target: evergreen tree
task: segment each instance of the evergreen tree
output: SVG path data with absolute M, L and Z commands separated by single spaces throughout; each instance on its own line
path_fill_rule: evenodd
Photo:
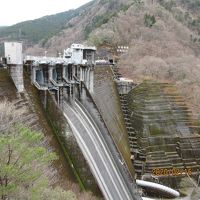
M 74 194 L 69 191 L 65 191 L 58 187 L 54 189 L 50 186 L 50 180 L 51 176 L 49 174 L 54 174 L 52 169 L 50 165 L 57 157 L 55 153 L 49 151 L 43 144 L 44 138 L 43 134 L 31 130 L 21 125 L 17 125 L 15 123 L 8 126 L 7 130 L 0 131 L 0 196 L 1 200 L 45 200 L 75 200 L 76 198 Z M 13 115 L 17 120 L 16 114 L 14 110 L 12 112 L 6 113 L 7 108 L 2 105 L 0 101 L 0 111 L 1 115 L 0 122 L 0 130 L 3 123 L 4 124 L 9 123 L 8 118 L 9 115 L 10 120 L 14 118 Z M 3 105 L 9 105 L 13 108 L 12 104 L 6 104 L 5 101 Z
M 156 22 L 155 16 L 153 15 L 145 14 L 144 18 L 144 22 L 145 26 L 149 27 L 149 28 L 153 26 Z

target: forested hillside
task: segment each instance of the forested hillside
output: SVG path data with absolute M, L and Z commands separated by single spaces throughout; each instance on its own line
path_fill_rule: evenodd
M 87 8 L 87 6 L 91 4 L 92 3 L 89 3 L 77 9 L 64 12 L 53 15 L 45 16 L 41 18 L 33 20 L 22 22 L 12 26 L 6 27 L 0 27 L 0 39 L 4 38 L 4 40 L 20 40 L 28 42 L 32 44 L 35 44 L 39 42 L 41 43 L 41 45 L 51 37 L 56 34 L 60 32 L 61 30 L 66 28 L 70 26 L 71 25 L 66 23 L 73 18 L 77 16 Z
M 118 64 L 123 75 L 134 79 L 134 81 L 141 82 L 145 79 L 152 79 L 162 81 L 172 82 L 176 84 L 190 106 L 195 112 L 200 111 L 199 100 L 200 102 L 200 61 L 199 57 L 200 51 L 200 0 L 95 0 L 76 10 L 42 18 L 37 20 L 26 22 L 0 30 L 0 40 L 5 36 L 5 32 L 14 29 L 18 31 L 8 33 L 10 38 L 19 37 L 37 44 L 26 49 L 26 53 L 34 55 L 42 55 L 46 49 L 49 55 L 56 55 L 57 52 L 61 52 L 73 42 L 80 42 L 107 48 L 119 61 Z M 117 47 L 121 45 L 129 45 L 129 51 L 124 54 L 117 54 Z M 30 30 L 30 34 L 27 33 L 29 29 L 23 29 L 22 25 L 27 27 L 31 26 Z

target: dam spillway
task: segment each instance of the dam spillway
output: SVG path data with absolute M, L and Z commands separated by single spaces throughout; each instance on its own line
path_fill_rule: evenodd
M 120 97 L 117 90 L 117 86 L 113 79 L 113 74 L 111 69 L 109 65 L 98 65 L 95 67 L 94 76 L 94 93 L 92 93 L 92 95 L 99 110 L 103 118 L 116 145 L 120 151 L 133 177 L 134 177 L 134 170 L 131 161 L 130 156 L 131 158 L 130 149 L 130 148 L 128 140 L 128 134 L 126 128 L 124 119 L 120 103 Z
M 31 82 L 44 96 L 43 102 L 45 107 L 47 106 L 47 95 L 49 92 L 57 103 L 57 105 L 65 112 L 63 113 L 71 127 L 75 135 L 79 134 L 85 129 L 85 134 L 81 136 L 84 143 L 88 141 L 95 142 L 93 145 L 94 149 L 82 149 L 81 143 L 80 145 L 92 171 L 94 176 L 99 184 L 100 188 L 106 199 L 112 200 L 118 200 L 125 199 L 129 200 L 134 199 L 140 199 L 134 181 L 127 175 L 128 171 L 124 170 L 127 166 L 122 166 L 123 158 L 117 154 L 119 154 L 118 149 L 115 149 L 111 137 L 109 145 L 107 144 L 101 136 L 102 133 L 98 127 L 98 122 L 93 122 L 92 131 L 91 128 L 91 122 L 85 109 L 81 109 L 77 114 L 78 107 L 79 108 L 75 99 L 81 97 L 84 89 L 85 88 L 89 94 L 93 94 L 94 68 L 94 57 L 95 47 L 85 47 L 79 44 L 73 44 L 72 46 L 64 51 L 63 57 L 51 57 L 43 56 L 45 57 L 26 56 L 24 60 L 24 65 L 27 72 L 30 76 Z M 16 67 L 16 74 L 18 73 L 22 74 L 21 70 L 18 70 L 18 63 L 12 63 L 8 62 L 16 55 L 11 55 L 6 58 L 6 63 L 9 68 Z M 15 77 L 12 73 L 11 76 L 20 95 L 21 91 L 18 86 L 19 82 L 15 80 Z M 109 150 L 109 148 L 115 151 L 115 160 L 112 154 Z M 89 139 L 83 138 L 88 135 L 94 139 Z M 96 155 L 92 155 L 93 150 L 97 150 Z M 85 114 L 88 118 L 80 120 Z M 81 131 L 75 128 L 81 126 Z M 70 102 L 75 102 L 75 104 L 68 104 Z M 108 130 L 105 135 L 109 135 Z M 109 180 L 113 180 L 110 185 Z M 73 109 L 76 104 L 76 108 L 74 111 Z M 76 140 L 80 142 L 80 138 Z M 103 129 L 106 130 L 106 125 Z M 84 145 L 89 147 L 91 145 Z M 102 115 L 99 112 L 98 115 Z M 73 119 L 76 123 L 74 124 Z M 97 148 L 99 145 L 100 149 Z M 91 155 L 93 156 L 86 156 Z
M 140 199 L 134 182 L 131 182 L 126 175 L 131 172 L 134 178 L 134 173 L 133 166 L 137 168 L 135 164 L 138 161 L 136 151 L 139 146 L 137 142 L 139 138 L 135 130 L 131 125 L 131 121 L 128 115 L 128 110 L 126 110 L 128 103 L 127 99 L 123 98 L 124 92 L 133 88 L 120 79 L 119 83 L 125 83 L 116 85 L 114 81 L 112 80 L 113 76 L 111 68 L 106 66 L 102 66 L 98 69 L 98 73 L 94 75 L 94 48 L 81 46 L 77 44 L 66 50 L 63 57 L 37 57 L 27 56 L 24 61 L 25 67 L 31 79 L 32 84 L 40 91 L 44 93 L 44 105 L 46 105 L 46 95 L 48 91 L 57 103 L 58 106 L 64 111 L 64 115 L 69 123 L 85 156 L 94 175 L 106 199 Z M 115 151 L 109 153 L 109 149 L 105 148 L 105 144 L 96 152 L 100 158 L 95 161 L 94 159 L 95 155 L 91 156 L 91 152 L 97 148 L 97 144 L 103 144 L 105 138 L 100 138 L 100 140 L 93 144 L 93 150 L 86 147 L 91 146 L 85 143 L 88 141 L 95 142 L 95 138 L 91 139 L 84 138 L 87 134 L 90 136 L 95 133 L 97 138 L 102 135 L 102 130 L 98 119 L 92 122 L 91 120 L 94 116 L 87 117 L 92 113 L 86 114 L 90 110 L 86 105 L 90 105 L 86 102 L 82 101 L 81 107 L 76 99 L 81 99 L 85 95 L 84 92 L 90 94 L 89 101 L 95 103 L 96 109 L 96 115 L 101 116 L 101 118 L 107 131 L 106 136 L 110 135 L 114 142 L 106 144 L 111 150 L 115 146 Z M 109 176 L 115 186 L 114 189 L 105 181 Z M 18 83 L 12 73 L 11 76 L 17 87 L 19 92 Z M 101 168 L 108 169 L 107 174 L 101 174 Z M 126 113 L 125 122 L 122 115 L 122 114 L 123 109 Z M 128 166 L 129 170 L 127 174 L 122 171 Z M 116 173 L 111 174 L 111 168 L 116 168 Z M 103 166 L 97 164 L 97 160 L 102 160 Z M 114 160 L 107 155 L 114 156 L 113 152 L 117 155 Z M 95 91 L 93 85 L 95 75 L 97 78 L 95 84 Z M 112 163 L 104 164 L 105 160 L 110 160 Z M 125 126 L 126 124 L 129 135 L 129 144 L 128 141 L 128 135 Z M 117 92 L 117 87 L 120 92 L 119 96 Z M 77 131 L 77 127 L 81 127 L 81 129 Z M 8 67 L 12 67 L 8 62 Z M 102 102 L 107 102 L 107 106 Z M 122 105 L 122 110 L 120 106 L 120 101 Z M 82 130 L 85 134 L 81 135 Z M 103 155 L 106 155 L 109 157 L 103 157 Z M 131 160 L 134 162 L 132 166 Z M 130 153 L 130 149 L 132 154 L 132 157 Z M 131 150 L 129 147 L 130 143 Z
M 140 199 L 136 191 L 131 184 L 131 182 L 128 183 L 122 174 L 119 168 L 120 163 L 117 164 L 116 159 L 113 158 L 113 154 L 109 150 L 110 146 L 108 146 L 100 130 L 97 125 L 92 119 L 92 118 L 88 112 L 80 102 L 76 100 L 74 105 L 71 105 L 64 101 L 64 113 L 70 124 L 79 144 L 82 151 L 85 156 L 94 175 L 95 176 L 105 198 L 108 199 L 118 200 L 125 199 Z
M 167 83 L 158 83 L 150 81 L 146 81 L 133 89 L 129 94 L 124 96 L 126 103 L 127 115 L 129 119 L 130 126 L 133 130 L 133 135 L 129 137 L 131 143 L 133 138 L 134 145 L 132 147 L 131 151 L 135 158 L 133 162 L 137 174 L 142 177 L 157 178 L 161 181 L 173 187 L 177 187 L 180 179 L 188 175 L 196 179 L 198 175 L 200 166 L 199 160 L 200 144 L 199 128 L 196 123 L 192 118 L 191 114 L 180 95 L 176 92 L 176 88 L 172 85 Z

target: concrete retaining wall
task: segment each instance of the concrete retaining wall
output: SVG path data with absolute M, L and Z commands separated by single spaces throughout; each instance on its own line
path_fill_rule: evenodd
M 18 92 L 22 92 L 24 91 L 24 87 L 23 74 L 23 65 L 13 65 L 11 66 L 10 67 L 10 74 L 15 85 L 18 91 Z

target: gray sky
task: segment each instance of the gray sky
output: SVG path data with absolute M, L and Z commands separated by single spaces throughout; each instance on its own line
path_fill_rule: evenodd
M 90 1 L 91 0 L 1 0 L 0 22 L 0 26 L 8 25 L 12 25 L 23 21 L 35 19 L 43 16 L 48 15 L 54 14 L 76 8 Z

